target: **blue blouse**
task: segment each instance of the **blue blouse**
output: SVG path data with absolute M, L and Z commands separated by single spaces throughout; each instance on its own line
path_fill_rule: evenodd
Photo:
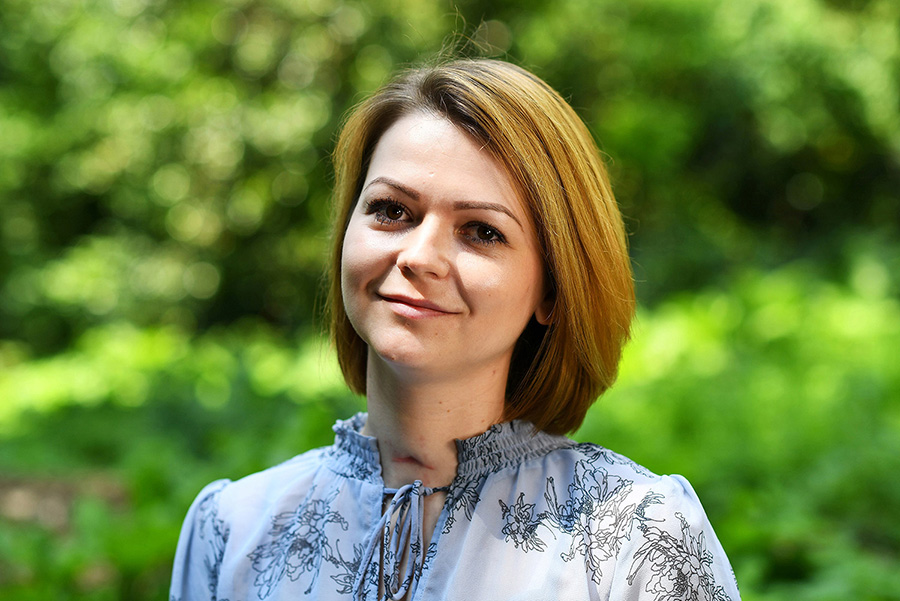
M 479 436 L 458 441 L 458 474 L 448 488 L 446 500 L 430 541 L 423 541 L 421 525 L 425 496 L 434 492 L 418 482 L 396 489 L 384 488 L 376 439 L 360 434 L 365 414 L 336 423 L 334 445 L 310 451 L 282 464 L 234 482 L 223 480 L 207 485 L 190 508 L 177 546 L 170 600 L 267 601 L 305 599 L 513 600 L 739 600 L 739 594 L 731 567 L 690 484 L 680 476 L 657 476 L 622 456 L 598 446 L 544 433 L 521 421 L 495 425 Z

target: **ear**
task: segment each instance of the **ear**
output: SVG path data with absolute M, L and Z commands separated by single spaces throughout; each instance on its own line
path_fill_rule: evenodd
M 535 319 L 542 325 L 547 326 L 551 324 L 553 320 L 553 312 L 555 307 L 556 299 L 555 294 L 551 291 L 544 297 L 538 305 L 535 311 Z

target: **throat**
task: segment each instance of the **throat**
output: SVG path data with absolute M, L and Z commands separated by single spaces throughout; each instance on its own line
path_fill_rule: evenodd
M 424 485 L 432 488 L 447 485 L 452 479 L 453 474 L 444 474 L 421 457 L 404 453 L 401 453 L 390 457 L 387 463 L 383 466 L 385 470 L 385 486 L 395 488 L 420 480 Z
M 418 467 L 429 470 L 435 469 L 416 458 L 412 456 L 406 455 L 408 456 L 398 456 L 393 458 L 392 460 L 394 463 Z

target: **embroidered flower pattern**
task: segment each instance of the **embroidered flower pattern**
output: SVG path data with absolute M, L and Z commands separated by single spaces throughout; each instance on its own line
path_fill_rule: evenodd
M 211 601 L 216 601 L 220 568 L 224 557 L 225 549 L 229 535 L 229 531 L 224 521 L 218 518 L 219 496 L 224 485 L 212 492 L 199 504 L 198 511 L 197 526 L 201 540 L 207 540 L 209 544 L 209 550 L 203 559 Z
M 337 564 L 330 542 L 325 534 L 325 526 L 335 522 L 344 530 L 348 530 L 348 524 L 340 514 L 328 509 L 339 491 L 335 490 L 327 499 L 308 500 L 293 512 L 285 512 L 275 516 L 269 533 L 271 541 L 261 545 L 249 555 L 253 569 L 259 573 L 255 582 L 260 588 L 260 598 L 265 599 L 274 591 L 280 580 L 286 576 L 295 582 L 305 574 L 310 574 L 310 584 L 304 593 L 308 594 L 313 590 L 323 559 Z
M 585 454 L 588 461 L 592 463 L 601 460 L 610 466 L 626 466 L 636 473 L 648 477 L 653 477 L 654 474 L 642 466 L 630 459 L 607 448 L 590 443 L 577 443 L 574 448 Z
M 723 587 L 716 584 L 712 570 L 713 556 L 706 548 L 703 534 L 694 537 L 687 522 L 681 513 L 675 513 L 681 524 L 680 538 L 673 535 L 657 526 L 644 525 L 640 527 L 647 539 L 634 556 L 634 561 L 628 576 L 628 584 L 633 584 L 638 575 L 649 567 L 650 575 L 646 580 L 644 591 L 653 595 L 654 601 L 727 601 L 729 598 Z
M 572 479 L 561 500 L 554 477 L 548 477 L 544 497 L 546 510 L 536 514 L 536 506 L 525 502 L 524 493 L 520 493 L 515 503 L 509 506 L 500 500 L 504 539 L 524 551 L 546 551 L 547 545 L 538 535 L 538 526 L 545 526 L 551 533 L 558 532 L 571 537 L 570 549 L 559 556 L 566 562 L 582 557 L 586 572 L 595 583 L 601 584 L 603 563 L 619 555 L 625 540 L 630 540 L 634 524 L 647 539 L 634 556 L 628 578 L 629 585 L 633 585 L 638 574 L 649 569 L 651 575 L 645 584 L 645 592 L 652 594 L 654 601 L 729 601 L 724 587 L 716 585 L 712 570 L 713 556 L 706 549 L 702 533 L 695 537 L 681 514 L 674 514 L 680 521 L 680 539 L 655 524 L 666 522 L 664 518 L 650 518 L 647 509 L 664 501 L 664 495 L 651 491 L 638 503 L 629 501 L 634 481 L 610 474 L 600 463 L 611 465 L 623 463 L 631 464 L 630 460 L 592 445 L 578 445 L 586 457 L 576 463 Z
M 505 523 L 502 529 L 507 541 L 512 540 L 517 548 L 522 548 L 526 552 L 533 550 L 544 551 L 546 544 L 537 536 L 536 531 L 541 522 L 534 520 L 534 512 L 535 504 L 524 504 L 524 493 L 520 493 L 515 503 L 509 507 L 500 499 L 502 517 Z
M 456 521 L 456 516 L 461 510 L 464 514 L 466 519 L 471 521 L 474 514 L 474 509 L 480 500 L 479 490 L 485 478 L 482 477 L 463 480 L 453 487 L 448 494 L 448 498 L 445 503 L 449 510 L 449 514 L 445 523 L 442 533 L 445 534 L 449 533 Z
M 398 589 L 409 576 L 383 566 L 400 565 L 396 553 L 422 558 L 419 580 L 440 562 L 455 561 L 456 529 L 466 538 L 468 525 L 477 518 L 479 528 L 492 523 L 492 539 L 506 542 L 509 552 L 546 558 L 546 565 L 586 576 L 585 584 L 601 584 L 614 564 L 636 597 L 646 601 L 729 601 L 728 591 L 715 580 L 723 578 L 721 558 L 714 558 L 701 531 L 691 528 L 683 515 L 663 508 L 667 498 L 653 489 L 639 497 L 635 481 L 654 476 L 628 459 L 596 445 L 574 443 L 566 439 L 533 432 L 529 424 L 515 422 L 492 427 L 483 434 L 459 444 L 459 463 L 469 462 L 452 483 L 445 502 L 439 559 L 437 542 L 411 541 L 368 554 L 371 532 L 358 532 L 364 521 L 350 523 L 347 519 L 359 506 L 358 499 L 348 499 L 346 491 L 359 489 L 341 484 L 344 478 L 376 483 L 381 481 L 365 445 L 346 437 L 363 422 L 357 418 L 345 429 L 337 428 L 336 444 L 321 455 L 328 473 L 325 484 L 311 485 L 303 502 L 273 509 L 266 519 L 269 525 L 263 540 L 237 541 L 219 514 L 219 487 L 199 503 L 196 517 L 197 535 L 205 544 L 194 548 L 194 572 L 209 589 L 211 601 L 215 601 L 228 580 L 249 588 L 231 592 L 232 598 L 268 600 L 314 594 L 321 599 L 331 595 L 368 601 L 379 598 L 379 591 Z M 543 463 L 555 449 L 566 449 L 552 470 L 507 490 L 505 475 L 493 476 L 537 458 Z M 231 553 L 247 547 L 244 570 L 219 579 L 227 544 Z M 227 515 L 230 521 L 239 509 L 229 505 Z M 185 594 L 173 586 L 172 601 Z M 430 582 L 428 590 L 439 590 L 440 583 Z M 446 572 L 444 568 L 431 574 L 432 579 Z M 494 547 L 485 547 L 486 554 L 499 550 Z
M 448 516 L 442 534 L 447 534 L 455 523 L 459 513 L 462 512 L 468 521 L 472 520 L 476 506 L 481 500 L 481 491 L 484 483 L 489 476 L 506 468 L 520 463 L 532 457 L 540 457 L 557 448 L 571 448 L 576 444 L 565 438 L 552 436 L 536 431 L 530 423 L 522 421 L 515 421 L 507 423 L 494 425 L 480 435 L 468 439 L 458 446 L 458 458 L 460 465 L 472 462 L 479 466 L 471 473 L 457 477 L 452 486 L 447 499 Z M 511 448 L 516 445 L 520 445 L 515 452 L 511 452 Z
M 602 576 L 601 563 L 617 553 L 623 541 L 628 538 L 628 531 L 636 505 L 625 503 L 633 482 L 610 475 L 602 468 L 592 466 L 590 461 L 585 460 L 576 464 L 573 480 L 568 487 L 568 498 L 564 503 L 559 502 L 553 479 L 548 478 L 545 496 L 548 508 L 545 518 L 551 526 L 571 536 L 572 542 L 568 553 L 561 556 L 566 561 L 571 561 L 578 555 L 582 556 L 587 572 L 595 583 L 600 583 Z
M 337 592 L 340 594 L 350 594 L 352 591 L 352 585 L 359 570 L 362 559 L 363 549 L 363 545 L 353 545 L 353 558 L 350 560 L 345 560 L 340 552 L 337 541 L 335 547 L 336 554 L 334 558 L 338 567 L 342 569 L 342 571 L 330 577 L 338 584 Z

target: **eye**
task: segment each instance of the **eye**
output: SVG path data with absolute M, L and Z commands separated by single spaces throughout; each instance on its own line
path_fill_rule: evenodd
M 484 225 L 480 225 L 475 228 L 475 234 L 478 239 L 484 241 L 492 240 L 497 237 L 497 233 L 494 229 L 489 226 Z
M 379 214 L 384 216 L 389 219 L 394 220 L 398 220 L 402 218 L 404 213 L 403 208 L 398 205 L 393 204 L 383 207 Z
M 485 245 L 492 245 L 498 243 L 506 243 L 505 237 L 499 230 L 487 224 L 477 222 L 465 225 L 464 229 L 467 235 L 474 243 Z
M 395 201 L 387 199 L 380 199 L 378 200 L 368 201 L 365 205 L 365 214 L 374 216 L 375 220 L 384 224 L 391 224 L 403 221 L 404 217 L 407 213 L 406 208 L 401 204 Z

